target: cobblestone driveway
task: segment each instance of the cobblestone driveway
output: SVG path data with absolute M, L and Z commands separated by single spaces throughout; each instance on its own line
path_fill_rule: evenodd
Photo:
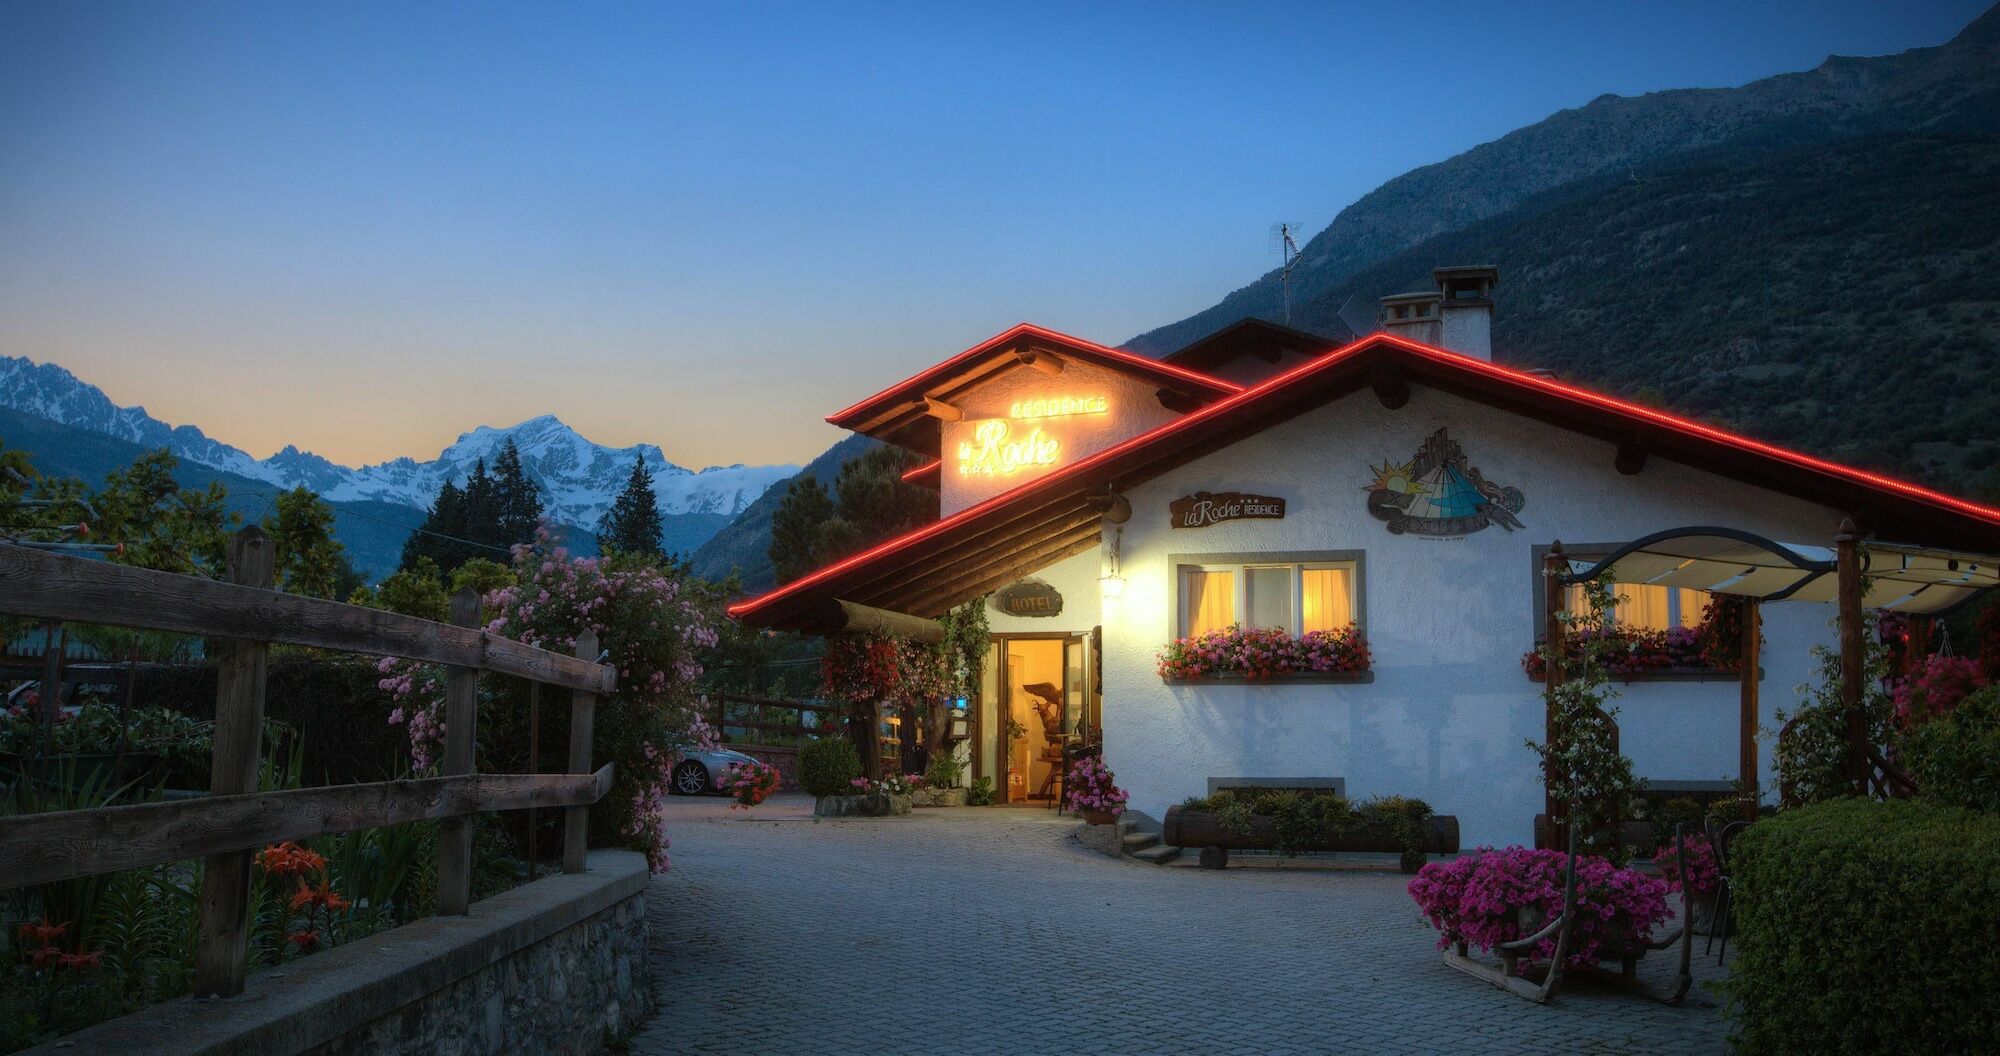
M 1674 1009 L 1586 982 L 1540 1008 L 1445 967 L 1396 874 L 1234 869 L 1224 872 L 1159 867 L 1102 857 L 1068 839 L 1073 823 L 1030 810 L 921 810 L 909 818 L 812 822 L 797 799 L 767 803 L 751 816 L 715 800 L 679 801 L 672 821 L 673 869 L 647 892 L 660 1013 L 632 1042 L 634 1053 L 1209 1053 L 1706 1053 L 1723 1051 L 1726 1025 L 1700 983 L 1686 1006 Z M 1648 977 L 1670 975 L 1666 954 L 1654 954 Z

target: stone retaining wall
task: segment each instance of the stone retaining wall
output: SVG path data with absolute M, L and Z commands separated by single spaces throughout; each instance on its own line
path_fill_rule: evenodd
M 586 873 L 548 877 L 482 901 L 465 917 L 431 917 L 250 976 L 244 995 L 227 999 L 179 999 L 95 1026 L 28 1051 L 36 1056 L 83 1053 L 225 1056 L 358 1056 L 362 1054 L 473 1056 L 507 1053 L 589 1054 L 603 1051 L 606 1039 L 632 1030 L 651 1008 L 644 893 L 649 874 L 643 856 L 629 851 L 592 851 Z

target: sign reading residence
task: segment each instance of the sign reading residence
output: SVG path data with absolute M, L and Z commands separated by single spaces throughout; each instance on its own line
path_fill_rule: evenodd
M 1231 492 L 1218 493 L 1199 492 L 1170 502 L 1169 507 L 1172 528 L 1199 528 L 1239 519 L 1283 519 L 1287 502 L 1282 498 Z
M 992 603 L 1000 612 L 1019 617 L 1052 617 L 1060 614 L 1063 606 L 1063 596 L 1050 584 L 1032 581 L 1022 581 L 1005 588 L 995 595 Z

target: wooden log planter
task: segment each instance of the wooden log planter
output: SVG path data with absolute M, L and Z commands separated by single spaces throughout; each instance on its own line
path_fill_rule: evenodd
M 1178 805 L 1168 807 L 1163 825 L 1162 839 L 1169 846 L 1203 848 L 1203 864 L 1226 865 L 1229 850 L 1275 850 L 1278 846 L 1277 819 L 1269 815 L 1250 815 L 1248 832 L 1229 829 L 1219 814 L 1206 811 L 1189 811 Z M 1384 827 L 1364 826 L 1308 843 L 1307 851 L 1371 853 L 1399 853 L 1405 850 L 1397 834 Z M 1423 849 L 1426 854 L 1456 854 L 1460 848 L 1459 824 L 1455 815 L 1434 815 L 1428 819 Z

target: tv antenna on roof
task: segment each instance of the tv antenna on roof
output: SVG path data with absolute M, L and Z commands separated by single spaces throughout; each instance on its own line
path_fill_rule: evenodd
M 1291 306 L 1289 292 L 1289 276 L 1299 260 L 1300 253 L 1292 233 L 1299 225 L 1293 222 L 1280 221 L 1270 226 L 1270 245 L 1279 252 L 1281 257 L 1280 278 L 1284 309 L 1284 324 L 1289 327 L 1291 323 Z

